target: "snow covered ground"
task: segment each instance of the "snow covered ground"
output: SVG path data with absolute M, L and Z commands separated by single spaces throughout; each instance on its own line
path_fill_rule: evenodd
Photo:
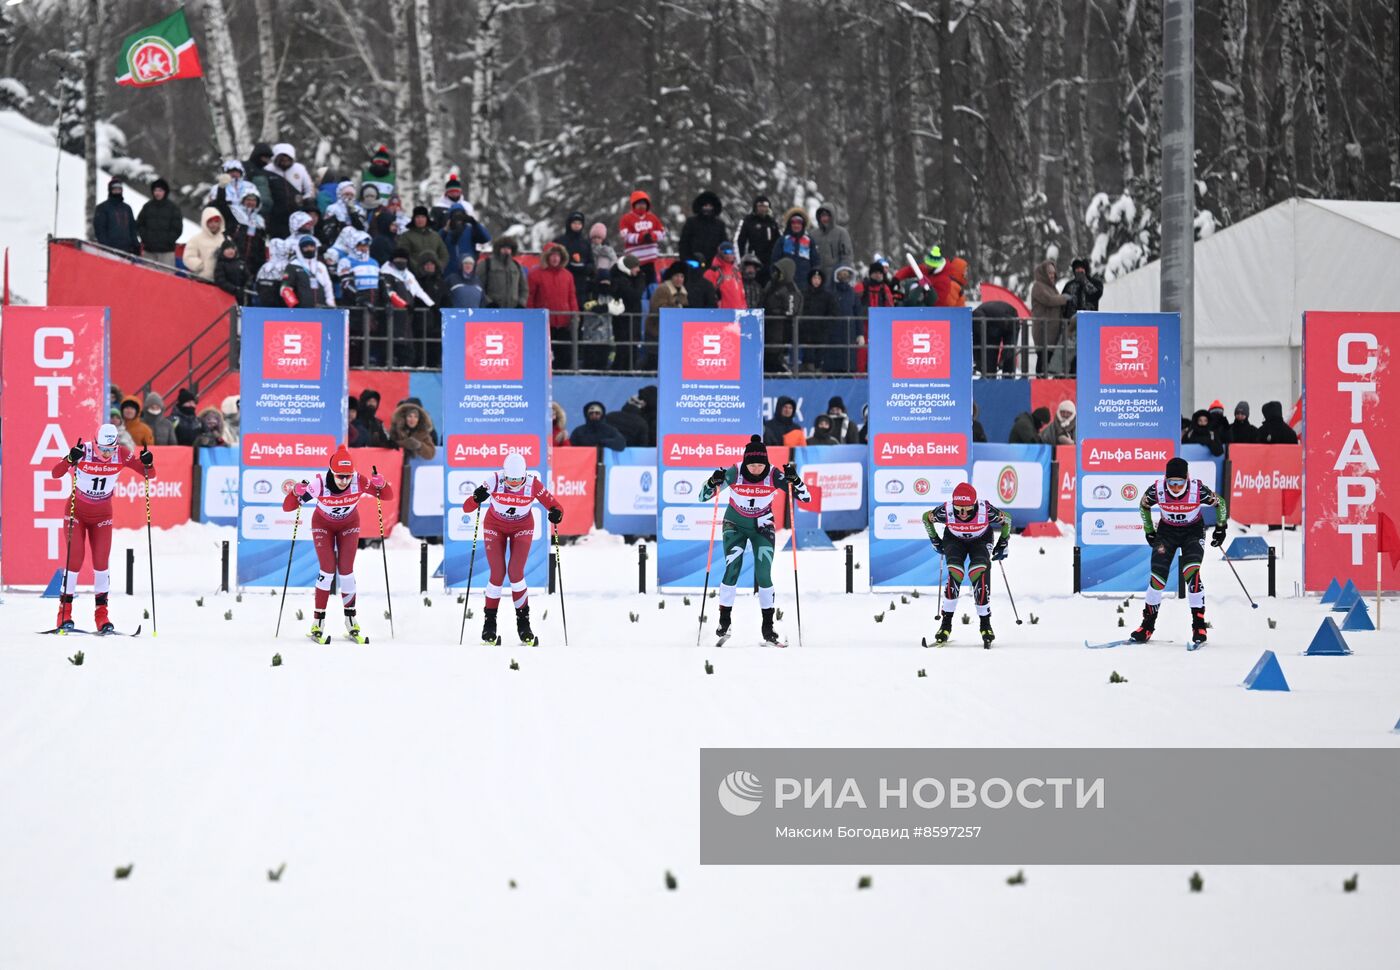
M 997 581 L 997 647 L 974 646 L 976 625 L 956 625 L 953 645 L 919 649 L 934 627 L 935 598 L 843 593 L 841 552 L 802 552 L 804 649 L 797 648 L 789 554 L 775 570 L 791 649 L 693 647 L 697 598 L 636 594 L 636 549 L 603 534 L 562 550 L 571 647 L 563 648 L 558 597 L 533 598 L 543 648 L 456 646 L 461 607 L 434 582 L 430 608 L 417 593 L 417 544 L 404 534 L 389 545 L 398 638 L 388 639 L 378 550 L 362 551 L 358 571 L 369 646 L 310 644 L 293 611 L 309 608 L 309 592 L 291 591 L 281 641 L 272 639 L 278 600 L 266 591 L 218 595 L 219 545 L 233 530 L 193 525 L 156 534 L 159 638 L 142 619 L 145 536 L 118 532 L 112 561 L 137 548 L 138 595 L 113 597 L 118 625 L 148 627 L 139 640 L 36 636 L 52 623 L 54 601 L 6 592 L 0 616 L 0 967 L 576 967 L 851 966 L 1388 966 L 1399 948 L 1400 867 L 1326 867 L 1028 867 L 1025 886 L 1006 886 L 1007 867 L 699 867 L 697 749 L 710 746 L 1395 746 L 1400 704 L 1400 605 L 1388 631 L 1350 635 L 1352 658 L 1299 657 L 1325 613 L 1313 599 L 1277 598 L 1252 611 L 1216 552 L 1206 562 L 1213 641 L 1188 654 L 1186 608 L 1169 599 L 1158 633 L 1178 643 L 1089 651 L 1081 643 L 1119 637 L 1117 601 L 1069 597 L 1072 540 L 1014 540 L 1007 568 L 1026 625 L 1017 627 Z M 1237 686 L 1265 647 L 1278 653 L 1292 693 L 1251 693 Z M 1293 534 L 1280 565 L 1279 592 L 1292 594 L 1300 560 Z M 757 604 L 743 596 L 735 614 L 748 642 L 757 643 Z M 1245 563 L 1240 575 L 1262 597 L 1264 563 Z M 1360 891 L 1343 895 L 1342 879 L 1360 870 Z M 1188 893 L 1187 877 L 1201 868 L 1204 893 Z M 90 626 L 91 597 L 81 598 L 77 619 Z M 114 880 L 113 867 L 131 863 L 131 878 Z M 480 626 L 477 594 L 469 644 Z M 264 873 L 286 862 L 280 883 Z M 1109 686 L 1111 669 L 1130 683 Z

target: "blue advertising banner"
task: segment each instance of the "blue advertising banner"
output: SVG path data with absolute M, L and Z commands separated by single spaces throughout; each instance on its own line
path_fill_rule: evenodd
M 551 426 L 548 316 L 545 310 L 470 310 L 448 309 L 442 311 L 442 391 L 444 456 L 444 579 L 447 587 L 467 585 L 476 514 L 463 513 L 461 504 L 489 474 L 500 470 L 507 454 L 521 453 L 530 472 L 547 482 L 547 447 Z M 547 584 L 548 541 L 543 509 L 537 503 L 532 510 L 536 528 L 524 578 L 532 587 Z M 473 586 L 482 587 L 489 572 L 483 554 L 477 553 Z
M 659 486 L 656 448 L 628 448 L 618 452 L 607 449 L 602 450 L 605 468 L 603 528 L 611 534 L 654 536 L 657 524 Z
M 238 522 L 240 483 L 239 447 L 235 446 L 195 448 L 195 475 L 200 483 L 200 501 L 192 510 L 192 517 L 197 521 L 233 526 Z
M 954 486 L 967 480 L 971 458 L 972 386 L 972 317 L 968 308 L 873 308 L 870 315 L 869 339 L 870 421 L 868 432 L 872 479 L 870 486 L 870 582 L 872 587 L 934 586 L 937 582 L 940 563 L 920 520 L 923 511 L 950 498 Z
M 344 310 L 249 308 L 242 312 L 240 367 L 240 401 L 241 417 L 237 583 L 241 586 L 280 586 L 287 569 L 288 551 L 298 513 L 282 511 L 281 502 L 294 483 L 326 471 L 331 453 L 345 440 L 347 428 L 348 364 L 348 319 Z M 317 559 L 309 535 L 310 508 L 304 506 L 288 583 L 292 586 L 311 587 L 317 578 Z
M 1077 317 L 1077 537 L 1081 550 L 1081 589 L 1085 592 L 1128 593 L 1145 589 L 1150 573 L 1150 550 L 1144 541 L 1138 503 L 1145 488 L 1163 474 L 1166 461 L 1177 454 L 1180 431 L 1180 322 L 1177 314 L 1080 312 Z
M 657 580 L 660 589 L 700 588 L 703 583 L 713 519 L 714 503 L 699 503 L 700 488 L 713 469 L 738 463 L 750 435 L 762 433 L 763 314 L 757 311 L 664 309 L 661 314 L 658 393 L 658 471 L 661 481 L 657 528 L 658 543 Z
M 444 518 L 444 466 L 443 449 L 438 448 L 432 459 L 409 458 L 404 475 L 407 498 L 405 505 L 405 517 L 410 533 L 418 538 L 439 537 L 443 536 Z
M 808 487 L 816 486 L 821 491 L 820 511 L 811 511 L 799 504 L 797 515 L 799 528 L 819 528 L 824 531 L 858 531 L 866 527 L 868 516 L 866 504 L 866 466 L 869 449 L 864 445 L 834 445 L 830 446 L 806 446 L 793 449 L 791 458 Z
M 1048 445 L 1020 445 L 979 443 L 972 446 L 972 482 L 980 497 L 992 503 L 1010 515 L 1015 528 L 1021 528 L 1030 523 L 1048 520 L 1051 483 L 1050 468 L 1054 449 Z

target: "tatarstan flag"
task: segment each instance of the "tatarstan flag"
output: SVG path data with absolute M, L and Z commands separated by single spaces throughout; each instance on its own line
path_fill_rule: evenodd
M 158 85 L 175 79 L 204 77 L 196 45 L 190 33 L 184 10 L 182 8 L 160 21 L 133 33 L 122 41 L 116 65 L 116 81 L 119 85 L 133 87 L 146 87 Z

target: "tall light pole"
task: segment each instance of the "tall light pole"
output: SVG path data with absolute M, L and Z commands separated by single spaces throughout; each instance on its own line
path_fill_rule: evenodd
M 1197 399 L 1194 372 L 1194 88 L 1193 81 L 1195 0 L 1163 0 L 1163 44 L 1162 177 L 1161 196 L 1162 214 L 1160 310 L 1180 313 L 1181 394 L 1189 412 Z

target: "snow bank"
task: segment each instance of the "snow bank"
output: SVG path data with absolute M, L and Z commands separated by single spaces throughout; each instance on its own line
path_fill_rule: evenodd
M 18 303 L 46 304 L 47 256 L 46 241 L 49 236 L 87 238 L 86 195 L 84 189 L 85 169 L 83 157 L 65 152 L 58 159 L 53 130 L 37 124 L 16 111 L 0 111 L 0 157 L 10 160 L 5 177 L 7 203 L 0 207 L 0 248 L 10 248 L 11 301 Z M 123 195 L 136 214 L 148 197 L 127 183 Z M 108 173 L 98 169 L 97 201 L 105 199 Z M 55 165 L 58 169 L 59 200 L 55 223 Z M 199 230 L 195 222 L 185 220 L 185 235 Z

